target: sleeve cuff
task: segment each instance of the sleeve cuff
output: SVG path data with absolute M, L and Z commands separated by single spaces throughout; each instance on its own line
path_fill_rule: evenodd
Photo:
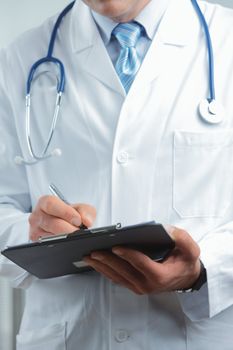
M 208 285 L 206 282 L 198 291 L 194 291 L 190 293 L 177 293 L 178 298 L 182 309 L 185 315 L 192 321 L 197 321 L 202 319 L 207 318 L 210 316 L 209 307 L 209 302 Z
M 9 281 L 12 287 L 17 288 L 21 288 L 25 289 L 29 287 L 34 279 L 36 278 L 14 263 L 2 255 L 0 253 L 0 275 L 5 278 Z M 28 234 L 28 218 L 29 214 L 25 214 L 18 216 L 15 220 L 14 224 L 9 226 L 5 229 L 4 234 L 1 238 L 1 249 L 3 250 L 7 246 L 11 246 L 24 243 L 29 241 Z

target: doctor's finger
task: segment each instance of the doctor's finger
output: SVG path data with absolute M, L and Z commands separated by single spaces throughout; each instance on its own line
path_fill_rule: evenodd
M 91 227 L 93 224 L 96 218 L 96 208 L 88 204 L 84 204 L 80 203 L 82 204 L 76 204 L 72 205 L 73 208 L 78 211 L 79 215 L 80 213 L 82 223 L 87 227 Z
M 42 213 L 38 219 L 38 227 L 42 230 L 53 234 L 68 233 L 74 232 L 77 228 L 76 226 L 72 225 L 66 221 L 63 220 L 57 217 L 52 216 Z
M 163 264 L 156 262 L 143 253 L 137 250 L 132 249 L 123 247 L 114 247 L 112 251 L 115 254 L 121 258 L 125 260 L 134 268 L 143 275 L 146 279 L 157 280 L 158 280 L 163 276 L 164 270 Z
M 135 293 L 139 295 L 143 294 L 139 288 L 126 279 L 121 275 L 110 267 L 111 266 L 106 265 L 101 262 L 96 260 L 89 257 L 85 257 L 84 260 L 87 264 L 110 280 L 114 283 L 121 285 L 129 289 Z
M 39 228 L 36 229 L 30 228 L 29 233 L 29 239 L 32 241 L 38 241 L 41 237 L 53 235 L 54 234 L 45 231 Z
M 119 275 L 125 280 L 127 280 L 130 284 L 135 286 L 136 288 L 139 284 L 139 282 L 143 282 L 144 278 L 144 276 L 130 264 L 126 261 L 125 260 L 120 258 L 114 254 L 104 251 L 100 251 L 102 252 L 95 252 L 91 253 L 91 258 L 95 260 L 99 261 L 104 265 L 108 267 L 114 271 Z
M 44 196 L 39 199 L 38 204 L 38 209 L 47 214 L 54 217 L 59 218 L 69 223 L 74 226 L 78 226 L 77 227 L 81 225 L 81 217 L 77 210 L 71 206 L 65 203 L 60 199 L 54 196 Z

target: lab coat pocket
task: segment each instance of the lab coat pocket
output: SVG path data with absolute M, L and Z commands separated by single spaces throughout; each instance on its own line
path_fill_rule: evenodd
M 66 332 L 66 322 L 61 324 L 56 324 L 40 329 L 36 329 L 32 331 L 23 332 L 17 335 L 16 343 L 17 343 L 16 349 L 19 350 L 66 350 L 66 338 L 65 340 Z
M 191 322 L 187 320 L 186 326 L 187 344 L 187 350 L 195 350 L 199 349 L 208 350 L 232 350 L 233 348 L 232 342 L 233 326 L 232 322 L 233 318 L 233 307 L 231 306 L 215 316 L 211 318 L 200 320 L 202 321 Z
M 174 136 L 173 171 L 173 207 L 180 217 L 222 217 L 225 213 L 231 201 L 233 177 L 232 167 L 233 163 L 233 129 L 221 130 L 209 132 L 197 132 L 175 131 Z

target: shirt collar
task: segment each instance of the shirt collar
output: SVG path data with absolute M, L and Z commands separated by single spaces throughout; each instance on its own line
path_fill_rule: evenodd
M 152 40 L 157 30 L 161 20 L 169 5 L 172 0 L 151 0 L 134 20 L 142 24 L 146 31 L 148 38 Z M 93 17 L 99 29 L 100 33 L 105 45 L 109 43 L 111 36 L 112 31 L 118 23 L 107 17 L 103 16 L 93 11 L 92 12 Z

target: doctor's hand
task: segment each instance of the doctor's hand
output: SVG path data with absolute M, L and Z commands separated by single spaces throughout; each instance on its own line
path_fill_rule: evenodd
M 113 248 L 112 253 L 103 251 L 99 252 L 93 252 L 90 256 L 85 258 L 84 261 L 98 272 L 102 273 L 106 277 L 115 283 L 123 286 L 140 295 L 145 294 L 166 292 L 184 288 L 186 289 L 191 288 L 200 275 L 201 267 L 199 258 L 200 252 L 199 247 L 186 231 L 171 226 L 168 231 L 175 241 L 176 246 L 169 257 L 161 263 L 154 261 L 147 256 L 140 252 L 135 250 L 123 247 L 117 247 Z
M 60 199 L 54 196 L 42 196 L 38 201 L 36 206 L 29 217 L 29 236 L 30 240 L 35 241 L 44 236 L 53 235 L 64 233 L 70 233 L 76 230 L 82 223 L 87 227 L 92 226 L 94 221 L 96 217 L 96 211 L 94 207 L 87 204 L 79 204 L 69 205 L 65 203 Z

